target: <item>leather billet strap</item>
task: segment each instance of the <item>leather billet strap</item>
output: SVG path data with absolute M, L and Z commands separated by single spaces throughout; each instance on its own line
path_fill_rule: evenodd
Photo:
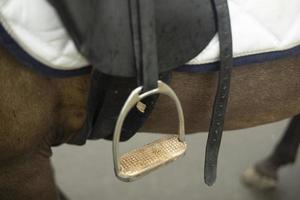
M 217 174 L 217 169 L 218 155 L 221 142 L 224 123 L 227 104 L 229 95 L 231 74 L 233 62 L 233 56 L 232 37 L 231 30 L 230 15 L 227 0 L 212 0 L 214 5 L 217 19 L 217 26 L 220 44 L 220 66 L 219 77 L 216 95 L 213 110 L 209 133 L 207 141 L 206 149 L 204 175 L 206 184 L 211 185 L 215 182 Z
M 157 53 L 155 23 L 155 15 L 154 0 L 128 0 L 129 2 L 131 27 L 133 39 L 134 55 L 137 73 L 138 85 L 143 85 L 143 91 L 148 91 L 152 89 L 157 88 L 157 83 L 159 74 Z

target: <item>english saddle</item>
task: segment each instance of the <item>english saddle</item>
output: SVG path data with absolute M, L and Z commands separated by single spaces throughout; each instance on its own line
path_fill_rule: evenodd
M 170 72 L 193 58 L 203 50 L 218 31 L 220 43 L 220 60 L 219 81 L 212 116 L 206 151 L 205 174 L 205 181 L 209 186 L 215 182 L 218 153 L 222 135 L 225 114 L 229 91 L 232 62 L 232 44 L 230 20 L 227 0 L 84 0 L 48 0 L 56 9 L 69 33 L 75 42 L 78 49 L 90 62 L 93 68 L 90 90 L 87 108 L 88 116 L 81 135 L 74 139 L 73 143 L 82 144 L 88 139 L 96 139 L 101 138 L 112 139 L 112 137 L 118 116 L 125 101 L 135 87 L 142 86 L 142 91 L 145 93 L 158 87 L 158 80 L 165 82 L 170 81 Z M 157 95 L 146 98 L 141 102 L 145 109 L 141 110 L 135 107 L 131 110 L 122 130 L 121 140 L 127 140 L 140 128 L 154 106 Z

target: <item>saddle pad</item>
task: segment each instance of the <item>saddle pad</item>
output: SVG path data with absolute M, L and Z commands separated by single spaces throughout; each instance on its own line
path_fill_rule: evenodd
M 88 66 L 88 62 L 80 55 L 75 46 L 74 43 L 68 35 L 64 27 L 60 21 L 55 11 L 49 3 L 45 0 L 0 0 L 0 16 L 1 24 L 4 28 L 20 47 L 32 57 L 43 64 L 54 69 L 69 70 L 76 69 Z
M 1 24 L 18 45 L 32 57 L 43 64 L 54 69 L 63 70 L 72 70 L 82 68 L 88 65 L 87 61 L 79 54 L 76 48 L 59 19 L 57 14 L 51 6 L 46 0 L 0 0 L 0 18 Z M 241 58 L 258 55 L 265 53 L 276 53 L 281 52 L 286 54 L 286 50 L 294 49 L 300 45 L 300 0 L 295 0 L 228 0 L 231 14 L 233 35 L 234 58 Z M 190 67 L 203 68 L 203 65 L 216 62 L 219 57 L 219 50 L 218 37 L 216 36 L 202 52 L 195 58 L 186 64 Z
M 300 11 L 299 13 L 300 4 L 300 0 L 288 0 L 284 1 L 280 0 L 228 0 L 230 12 L 233 38 L 233 51 L 235 58 L 265 53 L 283 51 L 295 48 L 300 45 Z M 188 63 L 190 65 L 195 65 L 211 63 L 217 61 L 219 58 L 219 43 L 217 35 L 205 49 L 198 56 Z

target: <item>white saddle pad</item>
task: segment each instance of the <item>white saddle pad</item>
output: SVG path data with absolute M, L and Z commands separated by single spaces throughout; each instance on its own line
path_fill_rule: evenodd
M 2 25 L 10 35 L 27 53 L 40 62 L 54 69 L 69 70 L 83 68 L 89 64 L 80 54 L 76 49 L 75 45 L 68 35 L 59 18 L 55 11 L 46 0 L 0 0 L 0 21 Z M 263 53 L 287 50 L 300 45 L 300 0 L 228 0 L 229 4 L 232 23 L 234 58 Z M 219 50 L 218 37 L 216 36 L 205 49 L 195 58 L 188 63 L 188 65 L 198 65 L 210 63 L 217 61 L 219 56 Z

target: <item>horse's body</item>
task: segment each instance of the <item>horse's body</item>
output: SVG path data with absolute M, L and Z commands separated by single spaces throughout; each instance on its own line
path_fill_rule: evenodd
M 3 49 L 0 49 L 0 87 L 1 91 L 0 102 L 0 199 L 45 199 L 56 199 L 57 193 L 49 159 L 51 155 L 51 146 L 64 143 L 70 138 L 77 134 L 82 125 L 85 118 L 85 103 L 88 89 L 89 75 L 72 78 L 62 79 L 51 78 L 39 74 L 23 66 Z M 237 68 L 233 71 L 232 86 L 227 117 L 225 126 L 227 130 L 245 128 L 276 121 L 293 116 L 300 113 L 300 66 L 300 55 L 276 61 Z M 182 103 L 185 115 L 187 132 L 192 133 L 202 131 L 207 131 L 213 99 L 215 92 L 217 73 L 211 73 L 203 74 L 174 72 L 172 84 Z M 175 109 L 162 96 L 155 110 L 144 127 L 143 131 L 172 133 L 176 131 L 176 123 L 171 123 L 170 117 L 176 116 Z

